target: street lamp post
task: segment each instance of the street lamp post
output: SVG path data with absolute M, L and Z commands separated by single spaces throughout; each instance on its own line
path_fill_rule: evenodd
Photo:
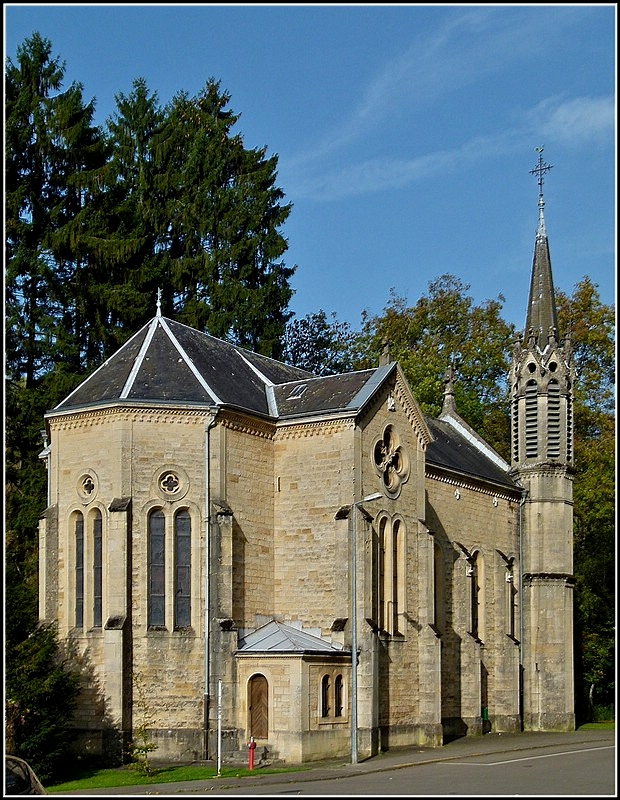
M 357 677 L 358 671 L 357 618 L 357 510 L 362 503 L 380 499 L 384 496 L 379 492 L 366 496 L 361 500 L 353 503 L 351 507 L 352 519 L 352 567 L 351 571 L 352 589 L 352 611 L 351 615 L 352 625 L 352 660 L 351 701 L 351 763 L 356 764 L 358 760 L 358 696 Z

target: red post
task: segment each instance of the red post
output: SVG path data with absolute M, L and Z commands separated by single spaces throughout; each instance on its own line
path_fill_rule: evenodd
M 249 769 L 252 770 L 254 769 L 254 754 L 256 747 L 256 742 L 252 736 L 248 744 L 249 752 Z

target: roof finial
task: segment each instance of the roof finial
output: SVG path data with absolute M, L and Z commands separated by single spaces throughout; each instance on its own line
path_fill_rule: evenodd
M 543 187 L 544 181 L 544 174 L 550 170 L 553 165 L 550 165 L 543 162 L 543 156 L 544 146 L 535 147 L 535 149 L 539 156 L 538 164 L 529 172 L 532 174 L 537 175 L 539 188 L 539 220 L 538 235 L 546 235 L 543 210 L 544 208 Z
M 390 346 L 388 338 L 384 338 L 382 344 L 383 342 L 383 350 L 379 360 L 379 366 L 383 366 L 388 364 L 392 362 L 392 357 L 390 351 Z
M 158 288 L 157 293 L 157 308 L 156 315 L 157 317 L 161 317 L 161 288 Z
M 452 359 L 449 364 L 444 377 L 444 395 L 442 411 L 442 415 L 452 412 L 456 413 L 456 406 L 454 392 L 454 382 L 456 378 L 456 373 L 454 367 L 454 360 Z

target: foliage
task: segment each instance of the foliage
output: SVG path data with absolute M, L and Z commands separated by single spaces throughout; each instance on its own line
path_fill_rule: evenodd
M 349 371 L 353 368 L 355 359 L 355 344 L 359 335 L 354 333 L 349 323 L 338 321 L 334 311 L 329 322 L 327 315 L 322 309 L 316 313 L 307 315 L 300 319 L 292 319 L 287 324 L 284 342 L 283 359 L 290 364 L 319 376 L 338 374 Z
M 40 625 L 22 640 L 7 646 L 5 668 L 5 695 L 6 743 L 7 750 L 29 762 L 43 783 L 50 782 L 61 775 L 62 764 L 66 762 L 72 737 L 70 722 L 75 709 L 81 676 L 70 667 L 70 663 L 58 640 L 55 625 Z
M 459 415 L 504 457 L 508 456 L 509 427 L 507 389 L 507 379 L 510 363 L 509 346 L 515 329 L 503 321 L 500 315 L 503 297 L 476 305 L 467 293 L 470 287 L 454 276 L 446 274 L 429 283 L 429 291 L 412 306 L 408 306 L 405 299 L 391 292 L 391 299 L 382 316 L 366 319 L 363 332 L 365 355 L 360 362 L 365 366 L 375 366 L 381 353 L 387 345 L 392 359 L 399 362 L 424 413 L 434 416 L 441 414 L 445 375 L 449 365 L 453 366 L 455 373 L 454 392 Z
M 576 285 L 572 297 L 559 292 L 557 298 L 560 331 L 570 332 L 577 375 L 574 390 L 574 566 L 576 580 L 575 593 L 575 651 L 577 666 L 577 710 L 580 715 L 592 719 L 594 706 L 613 702 L 615 690 L 615 552 L 616 522 L 615 465 L 616 453 L 614 405 L 615 399 L 615 316 L 613 308 L 601 303 L 597 288 L 587 277 Z

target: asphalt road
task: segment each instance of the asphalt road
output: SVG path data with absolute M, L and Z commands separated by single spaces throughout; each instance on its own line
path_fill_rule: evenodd
M 268 774 L 257 770 L 256 776 L 241 778 L 218 778 L 202 781 L 66 793 L 71 794 L 104 794 L 165 796 L 227 794 L 236 796 L 279 795 L 333 796 L 344 797 L 395 795 L 406 796 L 565 796 L 616 797 L 616 752 L 615 730 L 560 733 L 489 734 L 483 737 L 466 737 L 439 748 L 410 748 L 394 750 L 353 765 L 342 759 L 318 763 L 311 769 L 296 773 Z

